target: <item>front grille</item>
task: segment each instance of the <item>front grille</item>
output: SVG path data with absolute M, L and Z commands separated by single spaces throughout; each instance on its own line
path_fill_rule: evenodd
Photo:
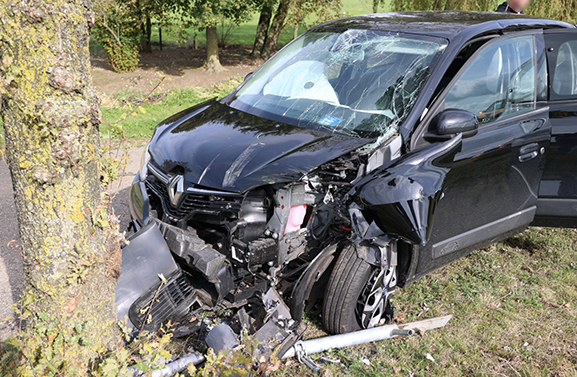
M 228 217 L 236 217 L 241 207 L 243 196 L 230 193 L 194 188 L 188 189 L 183 198 L 178 206 L 174 206 L 169 199 L 167 184 L 155 175 L 146 180 L 146 185 L 160 200 L 165 214 L 177 220 L 188 219 L 195 214 L 200 214 L 218 216 L 222 214 Z
M 157 329 L 170 319 L 176 319 L 186 313 L 196 298 L 196 293 L 180 269 L 177 273 L 169 277 L 163 286 L 161 282 L 136 300 L 131 307 L 129 311 L 129 317 L 133 324 L 137 326 L 138 330 L 143 329 L 150 331 Z

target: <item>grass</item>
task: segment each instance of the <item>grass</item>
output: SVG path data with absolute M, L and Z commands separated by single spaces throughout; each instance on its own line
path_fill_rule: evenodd
M 329 365 L 324 375 L 376 376 L 390 375 L 441 376 L 577 376 L 577 231 L 572 229 L 531 228 L 524 233 L 503 242 L 478 251 L 396 293 L 393 297 L 398 316 L 410 321 L 449 314 L 455 316 L 445 328 L 430 331 L 421 337 L 398 338 L 326 353 L 325 357 L 342 360 L 342 366 Z M 309 375 L 309 370 L 293 361 L 277 372 L 276 376 Z M 320 337 L 324 334 L 316 321 L 309 321 L 308 336 Z M 427 359 L 426 354 L 431 354 L 434 361 Z M 370 366 L 361 361 L 366 357 Z
M 141 103 L 146 98 L 140 93 L 129 90 L 116 94 L 113 98 L 107 98 L 102 105 L 103 123 L 101 127 L 101 136 L 105 139 L 123 137 L 137 139 L 150 138 L 155 127 L 162 120 L 186 108 L 210 98 L 217 97 L 223 97 L 241 83 L 242 77 L 225 80 L 207 89 L 195 87 L 171 90 L 166 93 L 152 94 L 151 98 L 160 98 L 152 102 Z

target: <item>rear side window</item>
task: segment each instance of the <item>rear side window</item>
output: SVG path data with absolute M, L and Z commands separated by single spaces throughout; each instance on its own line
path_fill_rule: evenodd
M 558 50 L 556 63 L 555 66 L 555 73 L 552 84 L 552 89 L 557 95 L 566 96 L 577 95 L 577 40 L 570 40 L 572 41 L 567 41 L 561 44 Z
M 445 108 L 459 109 L 468 111 L 476 115 L 481 124 L 488 123 L 497 119 L 502 119 L 535 109 L 535 44 L 533 36 L 521 36 L 496 42 L 482 51 L 464 71 L 450 89 L 445 98 Z

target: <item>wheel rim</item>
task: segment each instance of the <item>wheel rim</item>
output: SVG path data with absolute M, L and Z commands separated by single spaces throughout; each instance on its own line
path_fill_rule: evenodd
M 389 284 L 394 277 L 394 269 L 375 269 L 370 276 L 357 302 L 356 312 L 361 328 L 366 329 L 378 325 L 383 315 L 388 298 L 391 292 L 389 289 Z

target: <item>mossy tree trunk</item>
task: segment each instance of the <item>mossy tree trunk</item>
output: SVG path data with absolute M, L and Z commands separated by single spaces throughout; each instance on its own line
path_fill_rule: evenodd
M 120 338 L 116 326 L 115 289 L 119 266 L 120 251 L 108 219 L 106 202 L 100 182 L 99 125 L 101 114 L 90 76 L 89 30 L 94 20 L 90 0 L 61 0 L 27 1 L 5 0 L 0 2 L 0 76 L 1 110 L 6 142 L 6 158 L 11 171 L 27 285 L 24 294 L 26 328 L 22 334 L 24 368 L 35 368 L 34 375 L 44 375 L 55 367 L 59 375 L 83 375 L 100 352 L 117 346 Z
M 252 57 L 260 57 L 261 51 L 263 47 L 266 40 L 270 25 L 271 17 L 272 19 L 273 8 L 270 2 L 266 1 L 262 6 L 256 31 L 255 40 L 251 54 Z
M 291 3 L 291 0 L 280 0 L 279 5 L 277 9 L 270 28 L 267 35 L 266 40 L 261 51 L 261 56 L 266 59 L 273 55 L 277 50 L 277 46 L 280 35 L 285 23 Z
M 207 71 L 212 72 L 218 72 L 225 71 L 221 64 L 219 58 L 217 29 L 216 26 L 210 26 L 206 28 L 206 38 L 207 58 L 206 67 Z

